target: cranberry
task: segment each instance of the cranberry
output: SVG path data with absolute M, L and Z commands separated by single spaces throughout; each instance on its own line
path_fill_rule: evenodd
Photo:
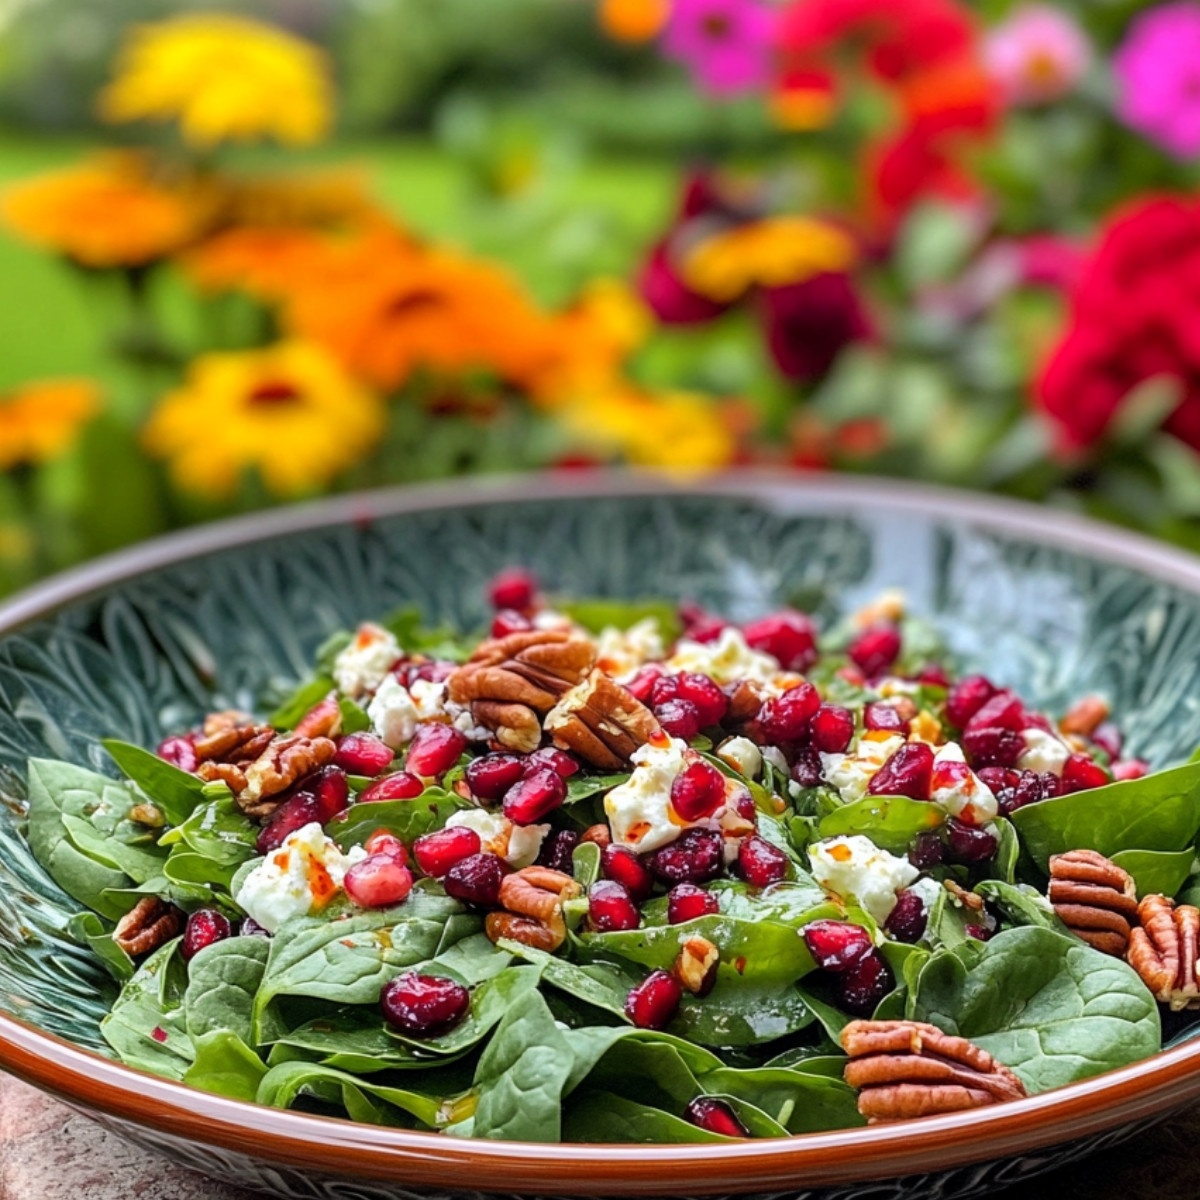
M 482 906 L 494 906 L 498 903 L 501 884 L 507 871 L 505 863 L 495 854 L 483 852 L 463 858 L 453 864 L 442 879 L 447 895 L 466 902 Z
M 472 760 L 465 768 L 466 781 L 473 795 L 484 800 L 499 801 L 508 790 L 523 777 L 525 765 L 524 760 L 508 753 L 492 753 Z
M 864 727 L 870 731 L 883 731 L 907 735 L 910 729 L 911 719 L 906 717 L 898 706 L 887 702 L 878 701 L 867 704 L 864 709 Z
M 855 733 L 855 722 L 853 714 L 846 708 L 834 705 L 822 704 L 814 715 L 810 723 L 812 743 L 816 750 L 827 753 L 841 753 L 846 751 Z
M 424 790 L 424 784 L 420 779 L 406 771 L 400 771 L 382 777 L 365 789 L 358 797 L 359 803 L 365 803 L 413 799 L 421 795 Z
M 1019 733 L 1004 727 L 969 728 L 963 735 L 961 744 L 966 757 L 974 768 L 991 766 L 1012 767 L 1024 750 L 1024 742 Z
M 552 832 L 544 839 L 537 858 L 537 864 L 571 876 L 573 868 L 573 851 L 580 841 L 579 834 L 571 830 L 560 830 Z
M 724 861 L 722 835 L 712 830 L 688 829 L 674 842 L 655 851 L 649 858 L 649 866 L 654 875 L 668 884 L 684 882 L 706 882 L 715 878 L 721 873 Z
M 727 804 L 731 804 L 734 810 L 743 820 L 753 825 L 757 825 L 758 819 L 758 810 L 754 799 L 748 788 L 738 784 L 734 787 L 732 797 L 727 797 Z
M 678 698 L 679 679 L 677 675 L 659 672 L 654 679 L 650 688 L 650 698 L 649 703 L 653 706 L 657 706 Z
M 938 834 L 932 831 L 918 833 L 909 845 L 907 856 L 910 862 L 919 869 L 926 870 L 938 865 L 943 861 L 945 848 Z
M 671 806 L 683 821 L 694 822 L 708 817 L 724 804 L 726 795 L 725 776 L 707 761 L 700 759 L 687 765 L 673 780 L 670 791 Z
M 1000 728 L 1019 731 L 1026 726 L 1027 720 L 1022 701 L 1015 693 L 1005 690 L 995 693 L 974 713 L 965 726 L 966 731 L 988 728 Z
M 248 917 L 243 920 L 240 930 L 240 936 L 257 936 L 270 938 L 272 936 L 271 932 L 259 924 L 251 918 Z
M 232 928 L 229 920 L 221 913 L 213 909 L 201 909 L 193 913 L 188 917 L 180 950 L 185 960 L 189 960 L 206 947 L 222 941 L 231 936 Z
M 490 633 L 493 638 L 503 638 L 515 633 L 526 632 L 534 628 L 533 622 L 521 612 L 513 609 L 502 609 L 494 615 L 490 628 Z
M 697 1097 L 687 1105 L 684 1114 L 686 1120 L 702 1129 L 712 1133 L 735 1138 L 746 1138 L 750 1136 L 749 1132 L 726 1102 L 710 1097 Z
M 685 602 L 678 607 L 678 613 L 683 629 L 683 636 L 693 641 L 707 643 L 717 639 L 729 623 L 704 609 L 695 603 Z
M 408 668 L 406 686 L 410 686 L 417 681 L 422 681 L 438 683 L 445 682 L 458 668 L 459 664 L 446 660 L 431 660 L 415 663 Z
M 789 861 L 786 854 L 759 835 L 755 834 L 742 839 L 738 855 L 738 868 L 745 881 L 753 887 L 764 888 L 785 879 Z
M 946 701 L 946 717 L 950 724 L 961 730 L 978 711 L 995 693 L 996 689 L 988 679 L 981 675 L 970 675 L 960 680 L 950 688 Z
M 984 925 L 978 924 L 968 924 L 964 926 L 964 932 L 968 937 L 985 942 L 991 939 L 995 931 Z
M 946 688 L 950 688 L 950 680 L 945 668 L 939 663 L 928 663 L 920 671 L 916 677 L 917 682 L 924 685 Z
M 1061 792 L 1065 794 L 1106 786 L 1111 780 L 1107 772 L 1089 757 L 1082 754 L 1071 754 L 1064 765 L 1061 777 Z
M 328 818 L 323 817 L 321 805 L 316 796 L 302 791 L 281 803 L 259 834 L 256 843 L 257 854 L 266 855 L 282 846 L 289 836 L 305 826 L 314 823 L 323 824 Z
M 623 886 L 634 899 L 639 901 L 645 899 L 653 888 L 654 880 L 649 870 L 640 858 L 630 848 L 617 844 L 610 844 L 602 850 L 601 869 L 605 878 L 616 882 Z
M 930 746 L 920 741 L 903 745 L 892 754 L 872 777 L 866 790 L 872 795 L 896 795 L 924 801 L 930 798 L 934 757 L 934 752 Z
M 672 736 L 688 741 L 699 733 L 701 726 L 700 716 L 696 706 L 686 699 L 671 699 L 655 706 L 652 711 L 664 730 Z
M 460 731 L 449 725 L 432 722 L 419 725 L 409 748 L 405 765 L 411 773 L 426 778 L 440 776 L 455 765 L 466 746 L 466 739 Z
M 197 764 L 197 758 L 192 738 L 186 735 L 168 737 L 160 743 L 155 751 L 158 757 L 184 771 L 191 772 L 195 771 Z
M 949 861 L 965 865 L 974 865 L 985 861 L 994 856 L 998 846 L 996 835 L 985 830 L 965 823 L 955 818 L 950 818 L 944 825 L 947 856 Z
M 505 793 L 503 803 L 503 812 L 508 819 L 519 825 L 535 824 L 544 816 L 561 806 L 567 796 L 567 788 L 562 776 L 550 767 L 539 767 L 522 779 Z
M 591 926 L 597 932 L 623 931 L 636 929 L 640 923 L 640 916 L 637 907 L 626 888 L 614 880 L 602 879 L 593 884 L 589 891 L 589 906 L 588 915 Z
M 450 826 L 417 838 L 413 845 L 413 857 L 423 873 L 434 878 L 443 878 L 454 864 L 469 856 L 478 854 L 483 847 L 478 833 L 474 830 L 463 826 Z
M 369 835 L 364 844 L 364 848 L 369 855 L 388 855 L 396 859 L 402 865 L 407 865 L 408 859 L 408 852 L 403 842 L 394 835 L 385 829 L 380 829 Z
M 822 765 L 816 747 L 808 746 L 799 749 L 796 753 L 790 772 L 791 779 L 799 786 L 803 788 L 809 788 L 818 786 L 823 782 Z
M 894 986 L 893 974 L 879 950 L 872 949 L 839 978 L 838 997 L 841 1006 L 856 1016 L 869 1016 Z
M 694 884 L 685 882 L 678 884 L 670 890 L 667 897 L 668 905 L 668 921 L 670 925 L 680 924 L 703 916 L 716 914 L 719 910 L 718 898 L 707 890 Z
M 628 993 L 624 1007 L 626 1014 L 637 1027 L 659 1030 L 664 1029 L 674 1016 L 682 997 L 682 987 L 672 975 L 664 970 L 656 970 Z
M 394 751 L 378 738 L 370 734 L 356 733 L 338 738 L 334 764 L 352 774 L 371 777 L 377 776 L 389 766 L 395 757 Z
M 470 993 L 464 986 L 450 979 L 408 972 L 390 981 L 382 991 L 381 1006 L 385 1020 L 412 1037 L 432 1037 L 446 1032 L 461 1021 L 469 1009 Z
M 1000 814 L 1006 816 L 1025 805 L 1058 795 L 1058 779 L 1050 773 L 1041 774 L 1028 770 L 990 767 L 981 769 L 979 777 L 995 795 Z
M 884 623 L 875 625 L 862 632 L 849 648 L 848 653 L 851 660 L 869 679 L 879 676 L 892 667 L 899 656 L 901 648 L 901 635 L 894 625 Z
M 494 609 L 527 610 L 535 606 L 537 593 L 537 579 L 528 571 L 519 567 L 510 567 L 501 571 L 494 576 L 488 587 L 488 598 Z
M 640 702 L 644 704 L 652 704 L 652 695 L 653 689 L 658 680 L 663 677 L 663 668 L 657 664 L 650 664 L 641 668 L 630 682 L 625 685 L 626 689 Z
M 409 869 L 392 854 L 381 853 L 371 855 L 352 866 L 346 873 L 343 886 L 350 899 L 357 905 L 364 908 L 382 908 L 401 903 L 408 897 L 413 885 L 413 878 Z
M 1123 745 L 1123 735 L 1117 726 L 1111 722 L 1105 721 L 1096 728 L 1091 735 L 1091 741 L 1107 753 L 1112 762 L 1120 758 Z
M 580 763 L 571 754 L 554 747 L 544 747 L 529 754 L 524 762 L 523 774 L 528 777 L 536 768 L 549 767 L 565 779 L 574 776 L 580 769 Z
M 793 610 L 783 610 L 745 625 L 742 632 L 745 640 L 751 648 L 770 655 L 779 661 L 784 670 L 805 672 L 816 662 L 817 655 L 815 626 L 809 617 Z
M 690 703 L 695 707 L 702 728 L 719 724 L 728 713 L 729 699 L 716 683 L 706 675 L 697 673 L 686 673 L 675 677 L 677 682 L 676 698 Z
M 999 798 L 1005 792 L 1016 788 L 1021 780 L 1022 772 L 1013 768 L 995 767 L 983 767 L 977 773 L 979 779 Z
M 874 948 L 869 932 L 859 926 L 848 922 L 826 919 L 808 923 L 802 930 L 806 945 L 819 968 L 837 973 L 846 971 Z
M 926 929 L 928 912 L 925 904 L 920 895 L 911 889 L 907 889 L 898 893 L 896 902 L 884 925 L 884 932 L 895 941 L 912 944 L 920 940 Z
M 805 681 L 764 703 L 758 719 L 766 736 L 773 742 L 791 742 L 804 740 L 809 734 L 809 723 L 820 707 L 821 702 L 819 694 L 813 685 Z

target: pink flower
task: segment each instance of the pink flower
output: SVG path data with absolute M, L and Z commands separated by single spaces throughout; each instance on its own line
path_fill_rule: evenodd
M 1200 155 L 1200 4 L 1190 0 L 1177 0 L 1141 14 L 1132 21 L 1125 41 L 1115 55 L 1114 66 L 1119 85 L 1118 112 L 1123 121 L 1183 160 Z
M 758 0 L 674 0 L 662 47 L 666 54 L 683 62 L 689 67 L 699 86 L 713 95 L 731 94 L 764 86 L 769 77 L 776 24 L 776 12 Z
M 1036 105 L 1056 100 L 1069 92 L 1078 82 L 1091 61 L 1091 48 L 1079 26 L 1064 13 L 1048 5 L 1030 4 L 1017 9 L 1010 18 L 990 32 L 985 42 L 984 57 L 988 72 L 1001 89 L 1009 105 Z

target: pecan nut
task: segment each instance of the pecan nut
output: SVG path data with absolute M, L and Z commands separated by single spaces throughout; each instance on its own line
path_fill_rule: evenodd
M 494 943 L 505 938 L 548 951 L 555 951 L 566 939 L 566 926 L 562 910 L 563 902 L 581 894 L 580 885 L 569 875 L 546 867 L 534 866 L 522 869 L 506 876 L 501 883 L 499 898 L 503 911 L 490 913 L 484 922 L 487 935 Z
M 1143 897 L 1136 912 L 1141 923 L 1131 931 L 1127 959 L 1159 1002 L 1167 1003 L 1172 1011 L 1200 1008 L 1200 990 L 1197 972 L 1198 938 L 1200 934 L 1200 909 L 1190 905 L 1176 905 L 1166 896 L 1153 894 Z
M 243 813 L 252 817 L 265 817 L 271 815 L 282 800 L 282 794 L 296 782 L 331 761 L 336 753 L 335 742 L 325 737 L 308 738 L 296 734 L 275 738 L 257 759 L 244 768 L 244 785 L 234 789 L 235 798 Z
M 1108 718 L 1110 711 L 1109 706 L 1103 698 L 1094 695 L 1081 698 L 1058 722 L 1059 731 L 1065 735 L 1072 735 L 1090 738 L 1101 724 Z
M 1125 870 L 1094 850 L 1081 849 L 1054 856 L 1049 859 L 1049 898 L 1056 913 L 1070 931 L 1097 950 L 1118 957 L 1125 954 L 1138 912 L 1135 882 Z
M 946 1034 L 931 1024 L 901 1020 L 854 1020 L 841 1033 L 842 1046 L 849 1058 L 844 1070 L 845 1082 L 858 1090 L 858 1111 L 873 1124 L 966 1110 L 1025 1097 L 1024 1085 L 1011 1071 L 969 1040 Z
M 133 958 L 157 949 L 182 932 L 186 919 L 184 913 L 172 904 L 155 896 L 145 896 L 118 922 L 112 936 L 116 944 Z
M 275 736 L 275 730 L 268 724 L 257 723 L 247 714 L 234 710 L 228 710 L 211 714 L 206 718 L 201 730 L 192 741 L 198 762 L 239 763 L 250 762 L 259 756 Z
M 619 770 L 628 766 L 631 755 L 659 729 L 658 722 L 649 709 L 634 697 L 626 688 L 598 669 L 594 669 L 580 684 L 564 693 L 545 718 L 544 727 L 556 745 L 575 754 L 589 764 L 600 769 Z

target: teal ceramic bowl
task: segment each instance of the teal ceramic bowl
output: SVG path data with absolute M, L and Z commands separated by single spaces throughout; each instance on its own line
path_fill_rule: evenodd
M 307 674 L 314 650 L 329 632 L 403 604 L 418 604 L 428 618 L 470 628 L 483 622 L 483 583 L 506 563 L 526 563 L 555 592 L 583 595 L 690 598 L 743 620 L 789 601 L 827 620 L 893 586 L 945 631 L 956 658 L 1054 709 L 1089 690 L 1107 694 L 1123 722 L 1130 751 L 1160 765 L 1183 758 L 1200 740 L 1200 561 L 1132 536 L 1062 514 L 960 494 L 854 480 L 732 476 L 694 487 L 620 476 L 586 475 L 377 493 L 267 514 L 150 543 L 43 584 L 0 607 L 0 1066 L 56 1094 L 135 1141 L 207 1172 L 286 1196 L 372 1198 L 486 1193 L 952 1197 L 1012 1183 L 1129 1135 L 1142 1123 L 1200 1096 L 1200 1042 L 1189 1042 L 1129 1068 L 1015 1103 L 925 1121 L 729 1146 L 552 1146 L 462 1141 L 273 1110 L 199 1093 L 128 1069 L 105 1057 L 97 1025 L 113 993 L 104 971 L 64 931 L 76 907 L 33 860 L 21 834 L 25 763 L 30 756 L 53 756 L 108 770 L 97 739 L 110 735 L 149 745 L 215 707 L 253 707 Z

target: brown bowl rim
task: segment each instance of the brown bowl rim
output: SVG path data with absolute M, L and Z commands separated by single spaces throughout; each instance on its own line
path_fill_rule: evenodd
M 945 1169 L 1021 1154 L 1142 1120 L 1200 1097 L 1200 1039 L 1130 1066 L 1016 1102 L 940 1118 L 718 1146 L 547 1144 L 461 1140 L 279 1110 L 204 1093 L 115 1062 L 0 1013 L 0 1067 L 78 1107 L 194 1142 L 325 1174 L 399 1180 L 419 1186 L 513 1193 L 692 1195 L 852 1183 Z M 47 580 L 0 604 L 0 637 L 98 591 L 189 558 L 277 536 L 434 508 L 537 500 L 648 495 L 724 495 L 758 501 L 783 512 L 867 511 L 930 516 L 1097 557 L 1200 594 L 1200 558 L 1088 519 L 1016 501 L 888 480 L 735 471 L 688 484 L 627 472 L 592 472 L 446 483 L 357 494 L 225 521 L 143 543 Z

